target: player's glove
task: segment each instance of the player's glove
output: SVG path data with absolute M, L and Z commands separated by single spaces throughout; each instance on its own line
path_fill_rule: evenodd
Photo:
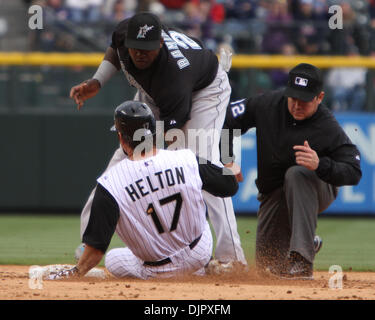
M 48 277 L 48 280 L 58 280 L 70 278 L 78 275 L 78 269 L 75 265 L 73 268 L 69 269 L 64 269 L 57 272 L 51 272 Z
M 229 48 L 221 48 L 220 51 L 220 64 L 227 73 L 228 73 L 231 67 L 232 63 L 232 56 L 233 54 Z

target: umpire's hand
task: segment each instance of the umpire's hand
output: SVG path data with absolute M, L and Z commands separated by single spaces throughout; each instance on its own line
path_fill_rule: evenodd
M 99 91 L 101 87 L 99 81 L 95 79 L 91 79 L 85 81 L 78 85 L 73 87 L 70 92 L 70 98 L 74 99 L 77 105 L 78 110 L 80 110 L 83 105 L 84 101 L 96 95 Z
M 317 154 L 310 146 L 307 140 L 305 142 L 304 140 L 304 145 L 297 145 L 292 148 L 296 150 L 295 155 L 297 164 L 303 166 L 308 169 L 313 171 L 317 169 L 319 165 L 319 158 Z

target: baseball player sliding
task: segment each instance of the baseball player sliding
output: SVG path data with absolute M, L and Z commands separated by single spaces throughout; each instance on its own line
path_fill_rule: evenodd
M 97 185 L 86 227 L 83 232 L 84 252 L 75 267 L 52 275 L 52 279 L 59 279 L 74 276 L 83 276 L 100 262 L 109 245 L 115 231 L 127 247 L 110 250 L 105 256 L 105 266 L 115 277 L 134 277 L 144 279 L 155 277 L 169 277 L 177 274 L 186 273 L 204 274 L 206 265 L 211 257 L 213 242 L 209 225 L 206 219 L 206 206 L 203 199 L 202 190 L 219 197 L 229 197 L 236 193 L 238 185 L 233 173 L 224 167 L 219 167 L 195 156 L 193 152 L 188 149 L 173 151 L 157 149 L 155 136 L 156 124 L 152 111 L 145 103 L 134 101 L 126 101 L 115 109 L 115 127 L 122 150 L 128 156 L 109 169 L 97 180 Z M 136 134 L 142 138 L 137 141 L 133 138 Z
M 95 96 L 101 88 L 118 70 L 122 69 L 129 83 L 138 89 L 135 99 L 147 103 L 152 110 L 157 120 L 163 120 L 165 133 L 170 129 L 181 129 L 185 135 L 182 145 L 174 145 L 178 148 L 188 147 L 197 155 L 210 161 L 215 164 L 220 165 L 219 147 L 220 135 L 230 97 L 231 89 L 226 72 L 218 62 L 216 55 L 210 50 L 204 49 L 200 42 L 185 35 L 162 26 L 157 16 L 150 13 L 140 13 L 119 23 L 112 35 L 112 42 L 106 53 L 104 58 L 93 78 L 86 81 L 72 88 L 70 95 L 75 101 L 80 109 L 85 100 Z M 247 264 L 241 245 L 231 198 L 220 198 L 204 191 L 203 196 L 208 208 L 208 214 L 216 235 L 217 243 L 214 257 L 224 263 L 238 261 L 243 264 Z M 82 212 L 81 236 L 86 227 L 91 208 L 95 190 L 93 190 Z M 196 139 L 189 139 L 189 130 L 201 130 L 200 137 L 205 137 L 205 147 L 200 148 L 200 140 L 197 144 Z M 120 147 L 114 154 L 108 166 L 110 168 L 125 157 Z

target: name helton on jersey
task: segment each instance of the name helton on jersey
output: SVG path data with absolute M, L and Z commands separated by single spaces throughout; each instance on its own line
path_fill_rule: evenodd
M 158 185 L 153 184 L 152 180 L 149 176 L 139 179 L 133 183 L 131 183 L 125 187 L 127 193 L 133 202 L 141 198 L 146 196 L 151 192 L 155 192 L 160 189 L 164 189 L 166 186 L 171 187 L 177 184 L 185 184 L 185 176 L 183 167 L 175 167 L 172 169 L 167 169 L 163 171 L 154 172 L 154 176 L 157 177 Z

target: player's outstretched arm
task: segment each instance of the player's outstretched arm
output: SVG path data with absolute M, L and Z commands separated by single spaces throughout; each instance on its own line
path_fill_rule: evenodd
M 96 95 L 104 84 L 120 69 L 120 64 L 116 53 L 113 48 L 109 47 L 106 52 L 103 60 L 99 66 L 95 74 L 92 79 L 87 80 L 73 87 L 70 92 L 70 98 L 74 99 L 74 100 L 77 105 L 78 110 L 80 110 L 84 103 L 84 101 Z
M 81 276 L 85 275 L 86 273 L 99 264 L 104 254 L 101 250 L 95 248 L 87 244 L 86 243 L 84 251 L 78 262 L 76 266 L 78 270 L 78 274 Z
M 51 280 L 60 280 L 70 278 L 75 278 L 84 276 L 88 272 L 97 265 L 99 264 L 104 254 L 104 252 L 100 250 L 86 244 L 84 251 L 77 264 L 77 265 L 72 268 L 65 268 L 56 273 L 54 272 L 49 274 L 48 279 Z
M 100 82 L 96 79 L 90 79 L 85 81 L 80 84 L 73 87 L 70 92 L 70 98 L 74 99 L 74 100 L 77 105 L 78 110 L 80 110 L 86 100 L 96 95 L 99 91 L 101 87 Z

